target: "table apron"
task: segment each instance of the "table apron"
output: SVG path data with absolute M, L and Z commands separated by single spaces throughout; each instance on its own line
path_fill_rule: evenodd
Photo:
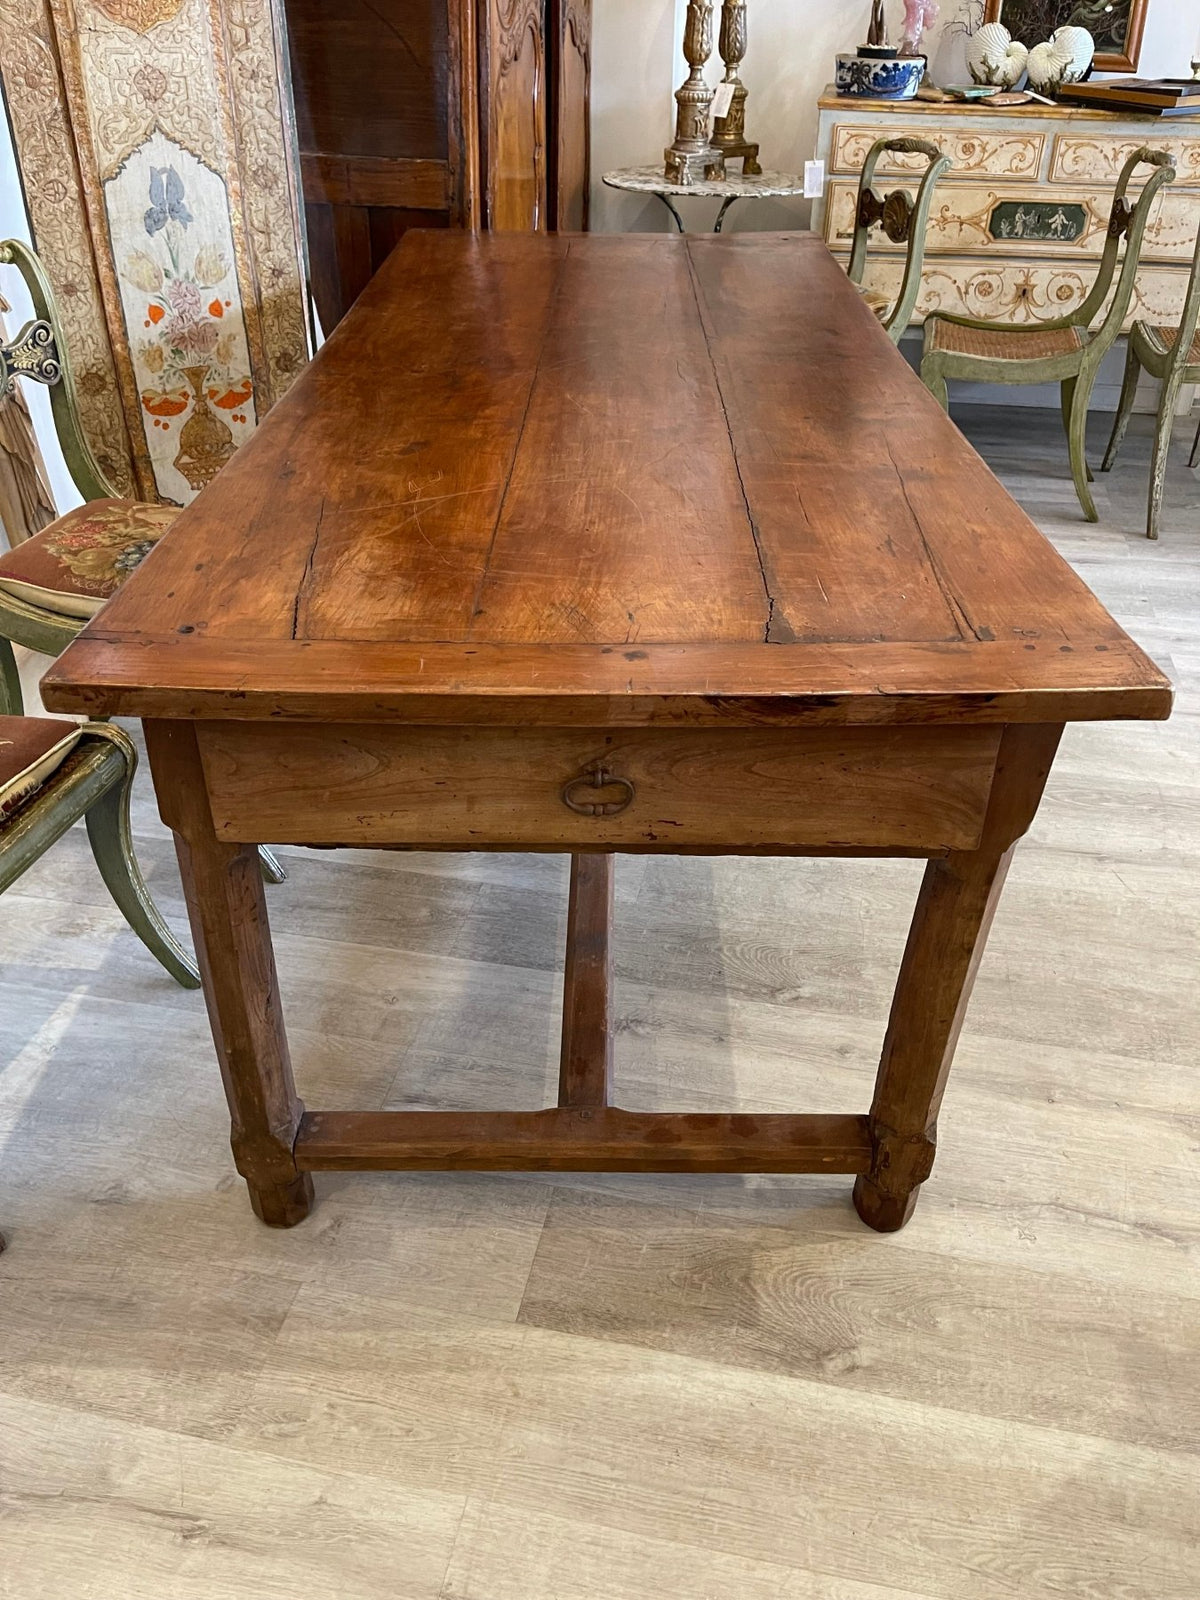
M 934 727 L 787 729 L 727 728 L 550 729 L 535 727 L 425 727 L 379 724 L 281 724 L 201 722 L 196 727 L 214 833 L 224 842 L 448 849 L 602 850 L 667 852 L 742 850 L 753 853 L 854 850 L 901 854 L 932 854 L 975 849 L 980 840 L 1003 729 Z

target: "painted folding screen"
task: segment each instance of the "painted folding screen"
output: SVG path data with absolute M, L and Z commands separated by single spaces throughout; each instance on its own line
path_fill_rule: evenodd
M 307 358 L 306 320 L 286 51 L 272 0 L 0 0 L 0 68 L 37 247 L 57 292 L 89 437 L 104 468 L 123 490 L 179 504 L 192 499 L 286 389 Z

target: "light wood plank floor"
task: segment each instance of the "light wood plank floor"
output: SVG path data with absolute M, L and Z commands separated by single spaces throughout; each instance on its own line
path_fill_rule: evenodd
M 987 410 L 963 418 L 976 442 L 1070 560 L 1182 687 L 1172 723 L 1074 729 L 1001 908 L 945 1107 L 938 1166 L 909 1229 L 885 1240 L 860 1228 L 844 1180 L 328 1175 L 309 1223 L 284 1235 L 257 1225 L 230 1162 L 225 1115 L 201 1000 L 166 981 L 110 905 L 77 829 L 0 906 L 0 1220 L 11 1242 L 0 1264 L 0 1594 L 7 1600 L 375 1600 L 1195 1600 L 1200 1593 L 1200 1116 L 1200 485 L 1177 443 L 1161 544 L 1141 537 L 1149 443 L 1142 423 L 1117 474 L 1099 482 L 1100 526 L 1080 522 L 1055 417 Z M 561 859 L 290 853 L 291 881 L 269 894 L 301 1088 L 313 1105 L 531 1107 L 552 1096 L 567 868 Z M 918 864 L 624 859 L 619 863 L 619 1094 L 632 1107 L 865 1109 Z M 143 780 L 136 835 L 149 880 L 168 916 L 185 923 L 172 853 Z

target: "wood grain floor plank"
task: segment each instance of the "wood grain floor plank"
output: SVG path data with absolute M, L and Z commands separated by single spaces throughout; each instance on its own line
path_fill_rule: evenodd
M 896 1397 L 918 1394 L 931 1373 L 938 1377 L 931 1404 L 1169 1450 L 1192 1451 L 1200 1434 L 1200 1394 L 1190 1393 L 1186 1374 L 1200 1358 L 1200 1318 L 1195 1304 L 1164 1297 L 1132 1307 L 1123 1291 L 1074 1279 L 1066 1268 L 1055 1275 L 922 1254 L 916 1249 L 886 1257 L 817 1230 L 747 1225 L 696 1206 L 666 1209 L 601 1195 L 560 1192 L 550 1207 L 520 1313 L 522 1322 L 587 1338 L 609 1340 Z
M 299 1594 L 338 1596 L 340 1600 L 437 1600 L 464 1508 L 461 1500 L 329 1470 L 318 1463 L 289 1463 L 188 1435 L 72 1411 L 69 1407 L 0 1395 L 4 1565 L 0 1586 L 6 1600 L 44 1600 L 52 1594 L 82 1600 L 244 1600 L 250 1592 L 267 1600 L 292 1600 Z
M 308 1284 L 299 1293 L 232 1440 L 301 1461 L 320 1448 L 324 1465 L 582 1522 L 870 1583 L 915 1582 L 935 1600 L 975 1600 L 1009 1591 L 1030 1598 L 1121 1595 L 1123 1600 L 1181 1600 L 1200 1579 L 1200 1550 L 1190 1509 L 1200 1488 L 1200 1461 L 1193 1457 L 940 1408 L 935 1373 L 907 1400 L 544 1330 L 401 1310 L 394 1301 L 334 1295 Z M 883 1450 L 887 1473 L 863 1472 Z
M 714 1600 L 718 1596 L 737 1596 L 739 1600 L 929 1600 L 926 1596 L 891 1585 L 866 1584 L 740 1557 L 672 1541 L 506 1507 L 489 1500 L 469 1500 L 445 1580 L 444 1600 L 530 1600 L 531 1596 L 554 1596 L 554 1600 Z

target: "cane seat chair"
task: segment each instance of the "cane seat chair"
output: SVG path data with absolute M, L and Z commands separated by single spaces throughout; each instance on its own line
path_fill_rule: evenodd
M 1150 213 L 1163 186 L 1174 179 L 1174 159 L 1165 152 L 1141 147 L 1128 158 L 1119 176 L 1097 279 L 1083 303 L 1066 317 L 1032 325 L 1006 324 L 935 312 L 926 319 L 921 377 L 948 410 L 948 379 L 1021 386 L 1055 381 L 1061 384 L 1062 408 L 1069 443 L 1072 472 L 1078 497 L 1087 521 L 1099 520 L 1090 485 L 1092 478 L 1086 455 L 1086 432 L 1091 399 L 1099 367 L 1124 328 L 1135 288 L 1143 240 Z M 1134 205 L 1127 196 L 1140 167 L 1153 169 Z
M 176 519 L 180 508 L 122 498 L 106 478 L 83 432 L 72 371 L 50 283 L 36 254 L 20 240 L 0 241 L 0 264 L 14 265 L 23 275 L 36 316 L 7 344 L 0 344 L 0 405 L 20 378 L 42 383 L 49 391 L 56 431 L 70 475 L 86 502 L 0 555 L 0 715 L 21 715 L 24 703 L 12 644 L 53 656 L 59 655 L 135 569 Z M 265 879 L 276 884 L 284 881 L 287 873 L 265 845 L 259 849 Z
M 895 343 L 899 342 L 910 324 L 920 291 L 928 220 L 937 183 L 953 163 L 936 145 L 916 137 L 880 138 L 868 151 L 861 173 L 856 204 L 854 232 L 848 274 Z M 892 243 L 907 245 L 905 268 L 898 294 L 894 300 L 876 290 L 864 287 L 863 280 L 871 231 L 878 226 Z M 924 155 L 927 164 L 915 200 L 907 190 L 897 189 L 880 196 L 873 187 L 877 168 L 885 153 Z
M 0 892 L 8 888 L 83 816 L 93 854 L 104 881 L 131 928 L 171 976 L 185 988 L 198 988 L 200 979 L 195 963 L 174 937 L 151 898 L 133 852 L 129 816 L 130 791 L 137 762 L 136 748 L 122 730 L 106 724 L 79 724 L 59 719 L 0 715 Z
M 1161 382 L 1149 492 L 1147 538 L 1158 539 L 1166 474 L 1176 408 L 1181 388 L 1186 384 L 1200 384 L 1200 238 L 1199 234 L 1181 324 L 1167 327 L 1140 320 L 1135 323 L 1130 336 L 1125 377 L 1114 428 L 1102 468 L 1105 472 L 1112 468 L 1125 437 L 1142 369 Z M 1200 461 L 1200 432 L 1198 428 L 1189 463 L 1194 468 Z

